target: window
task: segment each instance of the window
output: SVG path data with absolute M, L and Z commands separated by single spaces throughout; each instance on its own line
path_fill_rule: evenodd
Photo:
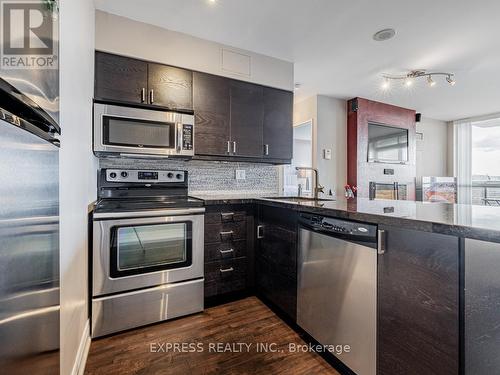
M 471 123 L 471 164 L 472 186 L 472 203 L 486 205 L 500 205 L 500 118 L 495 118 L 482 121 L 476 121 Z
M 312 120 L 308 121 L 295 126 L 293 132 L 293 158 L 290 165 L 285 165 L 283 169 L 283 191 L 285 195 L 297 195 L 299 184 L 301 187 L 303 196 L 312 195 L 312 174 L 298 174 L 295 167 L 312 167 Z

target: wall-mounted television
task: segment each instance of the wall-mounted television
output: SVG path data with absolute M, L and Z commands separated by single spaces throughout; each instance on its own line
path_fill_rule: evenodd
M 393 163 L 404 163 L 408 162 L 408 129 L 372 123 L 368 123 L 368 162 Z

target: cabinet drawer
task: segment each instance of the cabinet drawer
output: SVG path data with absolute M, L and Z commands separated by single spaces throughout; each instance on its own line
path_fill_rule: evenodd
M 247 248 L 247 242 L 244 240 L 240 240 L 236 241 L 224 242 L 218 243 L 214 243 L 205 245 L 205 263 L 209 262 L 226 259 L 232 259 L 241 257 L 246 256 Z
M 235 222 L 246 221 L 246 212 L 239 210 L 237 211 L 228 209 L 223 211 L 217 212 L 209 212 L 205 214 L 205 223 L 207 224 L 228 223 Z
M 210 224 L 205 224 L 205 243 L 215 243 L 226 242 L 231 241 L 242 240 L 246 239 L 246 221 L 240 221 L 238 222 L 229 222 Z
M 247 260 L 245 256 L 240 258 L 222 260 L 211 262 L 205 264 L 205 297 L 209 297 L 226 293 L 238 291 L 245 289 L 246 285 L 246 274 Z

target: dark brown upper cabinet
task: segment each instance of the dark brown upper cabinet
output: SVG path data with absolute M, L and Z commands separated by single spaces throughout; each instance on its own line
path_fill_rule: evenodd
M 386 226 L 379 226 L 385 233 L 386 250 L 384 254 L 379 255 L 378 264 L 378 315 L 377 374 L 408 375 L 434 374 L 439 375 L 458 375 L 459 368 L 459 239 L 453 236 L 409 230 Z
M 192 88 L 193 82 L 192 71 L 187 70 L 165 65 L 148 63 L 148 96 L 149 104 L 160 106 L 175 110 L 190 111 L 193 109 Z
M 228 146 L 230 139 L 230 97 L 229 80 L 226 78 L 204 73 L 193 72 L 193 104 L 196 128 L 195 133 L 195 152 L 199 155 L 205 155 L 224 156 L 229 154 Z
M 265 158 L 272 159 L 292 159 L 293 153 L 293 97 L 293 93 L 287 91 L 269 88 L 264 88 L 264 112 L 263 135 L 263 154 Z
M 140 104 L 146 106 L 157 106 L 173 110 L 184 111 L 193 111 L 192 94 L 192 71 L 160 64 L 155 64 L 135 59 L 97 51 L 95 55 L 95 100 L 119 102 L 125 104 Z
M 95 99 L 134 103 L 144 103 L 146 99 L 146 95 L 148 79 L 148 64 L 142 61 L 116 55 L 100 52 L 95 52 Z
M 107 101 L 153 108 L 159 108 L 185 112 L 195 112 L 195 157 L 211 160 L 231 160 L 276 163 L 289 163 L 292 158 L 293 132 L 292 127 L 293 93 L 233 79 L 130 58 L 103 52 L 95 51 L 95 99 L 99 101 Z
M 250 157 L 263 157 L 263 120 L 264 116 L 263 93 L 263 87 L 261 86 L 239 81 L 231 81 L 230 88 L 230 111 L 231 133 L 230 142 L 231 153 L 233 156 Z
M 204 73 L 193 72 L 193 96 L 196 127 L 195 136 L 195 149 L 196 155 L 217 159 L 248 158 L 255 161 L 281 163 L 290 161 L 292 157 L 293 137 L 292 123 L 293 101 L 293 93 L 281 90 Z

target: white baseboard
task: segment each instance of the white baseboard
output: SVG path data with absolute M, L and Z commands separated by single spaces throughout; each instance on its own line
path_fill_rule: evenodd
M 74 365 L 70 375 L 83 375 L 90 347 L 91 340 L 90 335 L 90 322 L 91 321 L 87 320 L 83 331 Z

